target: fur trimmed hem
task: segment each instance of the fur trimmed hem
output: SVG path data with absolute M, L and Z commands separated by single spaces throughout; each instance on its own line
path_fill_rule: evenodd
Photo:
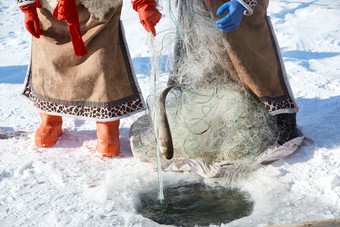
M 118 5 L 122 4 L 122 0 L 80 0 L 81 3 L 88 9 L 90 13 L 94 15 L 97 19 L 102 20 L 106 14 L 107 13 L 109 12 L 111 8 L 117 7 Z M 41 0 L 41 3 L 42 7 L 48 9 L 52 14 L 56 7 L 58 0 Z
M 286 100 L 276 101 L 271 100 L 269 101 L 265 101 L 263 102 L 268 111 L 269 114 L 273 116 L 276 115 L 284 113 L 294 113 L 298 112 L 299 108 L 298 108 L 296 103 L 291 99 L 290 98 Z
M 65 101 L 45 100 L 36 95 L 32 88 L 28 86 L 23 94 L 26 97 L 33 102 L 38 111 L 53 115 L 64 116 L 86 119 L 90 120 L 94 120 L 98 122 L 104 122 L 118 120 L 122 118 L 127 117 L 134 114 L 145 110 L 143 102 L 140 98 L 136 97 L 132 100 L 124 102 L 120 104 L 110 105 L 110 103 L 106 103 L 101 106 L 95 104 L 90 102 L 75 102 Z
M 287 113 L 291 114 L 296 113 L 300 110 L 298 108 L 295 108 L 291 109 L 280 109 L 275 111 L 269 112 L 268 113 L 269 115 L 274 116 L 281 114 L 285 114 Z
M 79 120 L 85 120 L 97 122 L 108 122 L 120 120 L 124 118 L 129 117 L 131 116 L 142 112 L 146 110 L 144 109 L 146 108 L 140 109 L 132 113 L 128 113 L 125 115 L 117 117 L 105 119 L 97 119 L 89 117 L 83 116 L 76 116 L 67 114 L 63 114 L 54 112 L 44 111 L 35 106 L 34 106 L 36 110 L 40 113 L 40 112 L 45 113 L 50 115 L 59 116 L 65 118 L 63 117 L 68 117 Z M 24 96 L 27 98 L 29 97 Z

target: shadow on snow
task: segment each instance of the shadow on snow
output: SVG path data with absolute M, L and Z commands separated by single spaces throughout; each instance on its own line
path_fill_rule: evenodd
M 18 84 L 22 84 L 24 83 L 27 69 L 27 65 L 20 65 L 18 66 L 10 66 L 0 67 L 0 83 Z
M 132 61 L 134 68 L 136 74 L 145 74 L 143 75 L 149 76 L 151 71 L 151 57 L 135 57 L 137 58 L 133 58 Z M 170 60 L 169 56 L 165 55 L 163 55 L 158 59 L 159 65 L 159 69 L 161 73 L 167 72 L 169 71 L 169 67 L 168 66 L 171 60 Z
M 340 110 L 340 96 L 334 96 L 327 99 L 323 99 L 315 98 L 310 99 L 298 98 L 297 100 L 300 110 L 297 116 L 297 123 L 302 130 L 304 134 L 308 137 L 312 139 L 316 142 L 318 147 L 325 148 L 332 148 L 340 145 L 340 120 L 339 116 Z

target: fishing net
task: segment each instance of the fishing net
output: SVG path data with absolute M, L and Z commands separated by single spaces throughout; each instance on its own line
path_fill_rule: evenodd
M 277 132 L 276 119 L 268 114 L 266 109 L 254 96 L 250 94 L 241 86 L 237 80 L 232 80 L 229 72 L 221 65 L 228 64 L 228 58 L 221 39 L 222 33 L 215 27 L 215 23 L 203 0 L 164 1 L 163 10 L 167 10 L 171 22 L 166 30 L 158 32 L 156 39 L 152 39 L 150 49 L 152 53 L 152 71 L 150 77 L 151 95 L 147 98 L 148 114 L 141 117 L 131 126 L 131 145 L 135 157 L 144 161 L 157 162 L 157 130 L 160 130 L 156 112 L 158 108 L 156 98 L 166 87 L 176 85 L 167 96 L 165 102 L 166 111 L 171 131 L 174 149 L 174 158 L 197 159 L 202 159 L 207 163 L 211 164 L 219 162 L 240 162 L 245 169 L 262 152 L 275 143 Z M 168 78 L 166 82 L 160 80 L 160 66 Z M 156 62 L 165 55 L 169 57 L 163 62 Z

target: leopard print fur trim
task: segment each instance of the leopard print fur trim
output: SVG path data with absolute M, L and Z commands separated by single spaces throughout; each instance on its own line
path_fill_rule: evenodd
M 246 9 L 244 13 L 244 15 L 245 15 L 249 16 L 253 14 L 253 10 L 255 7 L 257 3 L 257 0 L 237 0 L 239 3 L 243 5 Z
M 38 97 L 32 89 L 31 87 L 27 86 L 23 95 L 29 98 L 40 111 L 47 113 L 65 116 L 70 116 L 90 119 L 98 121 L 108 121 L 117 120 L 123 117 L 127 117 L 128 116 L 144 110 L 143 102 L 140 98 L 136 97 L 136 99 L 119 104 L 114 106 L 108 105 L 101 107 L 95 105 L 70 105 L 68 101 L 58 103 L 51 101 L 44 100 Z
M 26 5 L 35 3 L 35 0 L 17 0 L 17 6 L 20 7 L 24 5 Z
M 271 100 L 269 101 L 265 101 L 263 102 L 268 111 L 269 114 L 271 115 L 275 115 L 283 113 L 296 113 L 298 110 L 298 108 L 295 102 L 290 98 L 286 100 L 276 101 Z
M 253 9 L 254 9 L 257 3 L 257 0 L 243 0 Z

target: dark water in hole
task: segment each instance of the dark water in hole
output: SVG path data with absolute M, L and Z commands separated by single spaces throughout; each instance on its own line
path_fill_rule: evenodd
M 203 183 L 188 183 L 183 185 L 169 186 L 164 188 L 165 200 L 162 207 L 158 198 L 158 187 L 150 191 L 139 193 L 139 202 L 136 206 L 137 212 L 150 219 L 160 224 L 166 224 L 180 226 L 192 226 L 196 225 L 201 226 L 207 226 L 211 224 L 219 225 L 223 223 L 228 223 L 234 220 L 250 215 L 253 209 L 253 201 L 250 201 L 250 198 L 248 194 L 237 189 L 232 189 L 219 186 L 213 187 L 207 185 Z

